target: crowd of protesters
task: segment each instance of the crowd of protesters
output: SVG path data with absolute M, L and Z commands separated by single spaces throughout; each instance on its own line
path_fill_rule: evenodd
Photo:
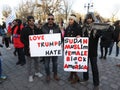
M 16 57 L 17 54 L 18 60 L 16 63 L 16 65 L 20 65 L 22 66 L 26 64 L 27 64 L 28 70 L 29 79 L 28 77 L 29 82 L 33 82 L 34 80 L 33 76 L 35 75 L 39 77 L 40 77 L 44 76 L 40 73 L 39 66 L 39 58 L 37 57 L 32 57 L 30 56 L 29 39 L 29 35 L 46 34 L 61 33 L 63 43 L 64 41 L 64 37 L 77 37 L 75 38 L 83 37 L 87 37 L 89 38 L 89 42 L 88 59 L 88 66 L 90 61 L 93 77 L 93 85 L 96 87 L 98 87 L 100 82 L 99 81 L 99 74 L 97 62 L 97 58 L 98 54 L 97 55 L 98 50 L 99 38 L 100 40 L 100 48 L 101 56 L 98 58 L 103 59 L 107 59 L 108 48 L 109 50 L 109 55 L 111 55 L 114 43 L 116 43 L 116 56 L 120 55 L 119 54 L 119 50 L 118 43 L 120 40 L 120 22 L 119 20 L 114 23 L 113 25 L 111 24 L 110 24 L 108 29 L 104 30 L 96 30 L 93 28 L 95 20 L 94 14 L 88 13 L 85 18 L 83 23 L 80 17 L 80 20 L 78 24 L 77 18 L 75 14 L 71 14 L 69 17 L 68 25 L 65 29 L 64 24 L 62 18 L 60 23 L 58 26 L 55 22 L 54 23 L 55 19 L 53 14 L 49 14 L 47 20 L 48 21 L 44 24 L 39 20 L 37 25 L 35 25 L 35 20 L 33 16 L 28 16 L 27 19 L 27 24 L 23 25 L 21 20 L 20 19 L 16 19 L 9 23 L 8 27 L 7 28 L 4 21 L 3 25 L 0 25 L 0 33 L 2 37 L 2 43 L 5 44 L 6 49 L 10 50 L 9 44 L 12 43 L 15 49 L 13 53 Z M 50 61 L 52 61 L 53 69 L 53 78 L 57 81 L 61 80 L 60 79 L 58 75 L 58 70 L 57 68 L 58 64 L 57 62 L 58 56 L 53 56 L 51 57 L 46 57 L 42 58 L 44 64 L 46 75 L 46 81 L 49 82 L 50 82 L 51 78 L 50 71 Z M 83 72 L 83 79 L 80 79 L 77 72 L 70 72 L 70 74 L 68 77 L 68 81 L 72 84 L 79 82 L 84 83 L 89 80 L 89 68 L 87 72 Z M 2 76 L 1 58 L 0 61 L 0 81 L 3 77 L 3 79 L 7 78 Z M 35 72 L 32 71 L 32 64 L 34 61 L 34 66 Z M 116 65 L 120 67 L 120 64 Z

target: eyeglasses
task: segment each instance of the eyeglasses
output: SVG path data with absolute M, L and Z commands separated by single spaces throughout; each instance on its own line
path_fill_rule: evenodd
M 54 18 L 48 18 L 48 20 L 54 20 Z

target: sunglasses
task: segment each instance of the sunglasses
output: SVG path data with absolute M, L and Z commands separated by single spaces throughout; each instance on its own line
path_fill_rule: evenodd
M 54 20 L 54 18 L 48 18 L 48 20 Z

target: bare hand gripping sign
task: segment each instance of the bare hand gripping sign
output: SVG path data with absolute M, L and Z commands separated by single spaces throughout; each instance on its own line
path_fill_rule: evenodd
M 31 57 L 37 57 L 42 56 L 42 57 L 46 56 L 44 57 L 49 56 L 62 56 L 61 40 L 61 35 L 59 34 L 43 34 L 39 35 L 30 35 L 29 37 L 30 49 L 30 53 Z
M 88 66 L 87 64 L 88 60 L 88 43 L 89 41 L 87 37 L 76 38 L 72 37 L 65 37 L 64 40 L 64 70 L 67 71 L 83 72 L 87 72 Z

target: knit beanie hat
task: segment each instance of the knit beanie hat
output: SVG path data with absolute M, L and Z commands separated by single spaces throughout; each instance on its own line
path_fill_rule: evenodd
M 94 23 L 95 19 L 94 13 L 90 12 L 88 13 L 87 13 L 85 18 L 86 20 L 90 18 L 93 20 Z
M 75 14 L 71 14 L 69 17 L 69 19 L 73 19 L 76 23 L 77 21 L 77 19 Z

